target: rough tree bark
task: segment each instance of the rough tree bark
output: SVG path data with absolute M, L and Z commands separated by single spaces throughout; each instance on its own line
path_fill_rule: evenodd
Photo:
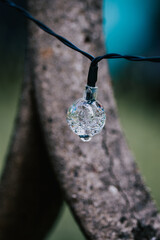
M 36 240 L 44 239 L 44 237 L 53 224 L 57 217 L 61 206 L 62 200 L 59 186 L 56 181 L 51 166 L 43 139 L 35 106 L 35 102 L 34 98 L 32 85 L 28 74 L 24 81 L 19 112 L 18 114 L 16 126 L 9 153 L 6 161 L 6 165 L 2 177 L 0 185 L 0 240 L 7 240 L 11 239 L 22 240 Z
M 31 23 L 30 28 L 30 42 L 29 46 L 31 70 L 35 87 L 37 104 L 42 128 L 44 133 L 45 140 L 54 171 L 56 172 L 60 184 L 65 194 L 66 199 L 73 213 L 86 237 L 93 240 L 112 239 L 160 239 L 160 217 L 154 204 L 142 180 L 125 141 L 118 119 L 109 76 L 107 70 L 107 66 L 105 62 L 100 64 L 99 75 L 99 99 L 104 105 L 107 115 L 106 126 L 102 133 L 93 138 L 91 142 L 84 143 L 75 135 L 70 130 L 66 122 L 66 113 L 67 109 L 74 100 L 81 97 L 86 80 L 89 63 L 86 59 L 79 54 L 66 48 L 55 39 L 48 36 Z M 56 31 L 71 40 L 81 48 L 95 55 L 99 55 L 104 53 L 101 24 L 101 1 L 91 0 L 72 0 L 68 1 L 62 0 L 35 0 L 29 2 L 29 9 L 36 18 L 40 19 Z
M 107 71 L 107 66 L 105 61 L 100 64 L 98 85 L 99 89 L 99 99 L 104 105 L 107 115 L 106 126 L 101 134 L 94 137 L 91 142 L 84 143 L 75 135 L 70 130 L 66 122 L 66 112 L 71 103 L 76 99 L 81 97 L 86 81 L 89 64 L 88 60 L 64 46 L 55 39 L 43 32 L 31 23 L 28 37 L 29 41 L 28 51 L 29 55 L 28 63 L 30 67 L 27 74 L 32 77 L 34 84 L 36 102 L 44 138 L 47 149 L 52 166 L 67 201 L 78 223 L 87 239 L 94 240 L 104 240 L 108 239 L 113 240 L 123 239 L 148 240 L 156 240 L 160 239 L 160 217 L 147 189 L 144 184 L 125 141 L 118 119 L 109 75 Z M 101 24 L 101 1 L 91 0 L 72 0 L 68 1 L 64 0 L 29 0 L 29 9 L 35 17 L 44 22 L 56 31 L 71 40 L 81 48 L 95 55 L 101 55 L 104 51 Z

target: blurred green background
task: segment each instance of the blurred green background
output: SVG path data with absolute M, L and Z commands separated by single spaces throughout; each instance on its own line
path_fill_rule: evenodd
M 159 187 L 160 175 L 160 96 L 160 64 L 148 63 L 140 63 L 128 62 L 124 60 L 109 60 L 109 67 L 113 82 L 118 108 L 119 114 L 124 131 L 130 147 L 135 156 L 138 165 L 147 184 L 150 188 L 154 197 L 158 207 L 160 207 L 160 191 Z M 145 0 L 141 1 L 135 0 L 118 0 L 103 0 L 103 27 L 105 38 L 107 52 L 112 52 L 136 55 L 160 55 L 160 27 L 160 13 L 159 15 L 160 1 Z M 5 156 L 13 128 L 14 120 L 16 116 L 17 105 L 23 76 L 25 49 L 25 20 L 14 11 L 0 4 L 0 167 L 1 173 L 3 168 Z M 66 205 L 63 208 L 63 213 L 55 229 L 51 230 L 46 240 L 69 240 L 73 239 L 80 240 L 84 239 L 69 210 Z

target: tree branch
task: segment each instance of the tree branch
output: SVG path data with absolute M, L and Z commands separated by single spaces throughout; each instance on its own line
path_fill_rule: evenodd
M 30 77 L 26 74 L 26 79 L 23 85 L 23 89 L 21 98 L 21 102 L 17 120 L 16 122 L 16 126 L 9 153 L 6 161 L 6 165 L 3 173 L 0 185 L 0 239 L 3 240 L 14 239 L 19 240 L 38 239 L 36 240 L 44 239 L 44 237 L 55 221 L 59 213 L 62 201 L 60 190 L 56 180 L 55 179 L 44 143 L 35 106 L 35 101 L 33 95 L 33 90 Z

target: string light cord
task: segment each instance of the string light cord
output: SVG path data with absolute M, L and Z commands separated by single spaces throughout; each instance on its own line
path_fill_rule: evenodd
M 26 10 L 24 8 L 9 0 L 0 0 L 0 2 L 4 3 L 10 7 L 15 9 L 25 16 L 27 18 L 33 22 L 40 28 L 47 33 L 53 36 L 70 48 L 80 53 L 89 59 L 91 62 L 89 70 L 88 77 L 87 85 L 92 87 L 96 87 L 95 86 L 97 80 L 98 64 L 101 60 L 106 59 L 125 59 L 131 61 L 137 61 L 156 62 L 160 62 L 160 58 L 159 56 L 151 57 L 137 56 L 127 55 L 123 55 L 115 53 L 112 53 L 106 54 L 102 56 L 95 57 L 88 53 L 82 50 L 75 45 L 71 42 L 65 38 L 60 35 L 59 35 L 56 33 L 43 23 L 35 18 Z
M 40 28 L 47 33 L 53 36 L 63 43 L 64 44 L 74 50 L 81 53 L 83 55 L 88 58 L 92 61 L 94 58 L 93 56 L 86 52 L 80 49 L 71 42 L 65 38 L 59 35 L 52 30 L 43 23 L 36 19 L 27 11 L 22 7 L 9 0 L 0 0 L 9 6 L 15 9 L 21 13 L 27 18 L 33 22 Z

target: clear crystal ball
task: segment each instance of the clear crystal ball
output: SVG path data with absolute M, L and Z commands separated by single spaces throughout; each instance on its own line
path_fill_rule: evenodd
M 84 98 L 79 99 L 71 105 L 69 109 L 68 110 L 67 117 L 67 121 L 70 127 L 75 134 L 79 135 L 82 141 L 90 141 L 92 137 L 93 136 L 97 134 L 101 131 L 105 124 L 106 116 L 105 112 L 102 106 L 99 102 L 95 100 L 96 95 L 95 92 L 91 91 L 87 88 L 86 92 L 85 90 Z M 96 90 L 97 92 L 97 87 Z

